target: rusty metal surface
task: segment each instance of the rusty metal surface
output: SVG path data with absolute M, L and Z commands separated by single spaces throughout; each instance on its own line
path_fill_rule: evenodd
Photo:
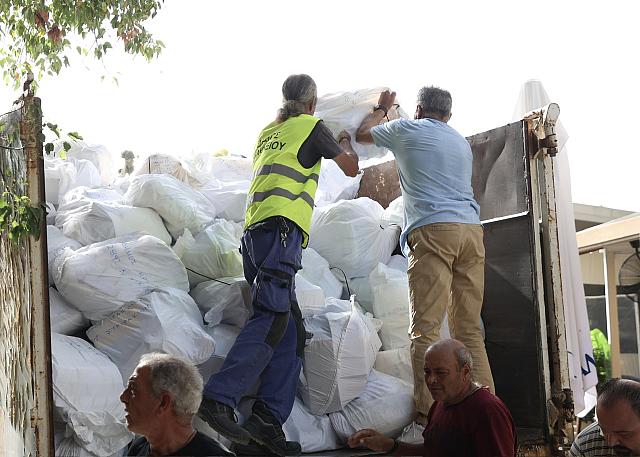
M 564 446 L 570 445 L 573 440 L 573 431 L 572 424 L 574 417 L 567 348 L 560 259 L 560 252 L 554 180 L 554 162 L 546 149 L 541 150 L 533 132 L 536 119 L 528 119 L 526 125 L 529 132 L 529 151 L 539 151 L 532 161 L 531 172 L 537 182 L 538 189 L 534 203 L 539 209 L 542 267 L 544 278 L 544 298 L 546 317 L 549 364 L 551 373 L 550 398 L 555 412 L 549 425 L 553 431 L 552 436 L 557 439 L 557 445 Z
M 490 131 L 474 135 L 467 138 L 471 146 L 473 154 L 473 163 L 472 186 L 474 190 L 474 196 L 481 209 L 481 221 L 518 214 L 528 210 L 528 197 L 526 173 L 526 161 L 523 135 L 522 122 L 516 122 Z
M 560 455 L 564 456 L 564 454 L 554 454 L 546 443 L 542 442 L 536 443 L 521 443 L 519 446 L 518 451 L 516 455 L 518 457 L 551 457 L 556 455 Z
M 390 203 L 401 195 L 401 191 L 397 169 L 395 164 L 395 160 L 391 160 L 380 164 L 364 168 L 364 174 L 361 181 L 357 197 L 368 197 L 380 203 L 384 209 L 388 207 Z
M 527 183 L 525 177 L 526 160 L 524 148 L 522 122 L 517 122 L 493 130 L 468 137 L 473 155 L 473 164 L 472 185 L 475 197 L 481 208 L 481 219 L 485 220 L 517 214 L 527 211 L 528 199 Z M 368 197 L 377 201 L 385 208 L 396 198 L 401 195 L 399 179 L 394 160 L 366 168 L 357 197 Z
M 54 447 L 52 406 L 53 402 L 51 356 L 51 338 L 50 329 L 46 226 L 44 217 L 40 227 L 40 234 L 39 238 L 29 237 L 30 264 L 31 312 L 31 347 L 35 405 L 31 412 L 31 425 L 35 432 L 37 456 L 48 455 Z M 33 206 L 43 206 L 45 202 L 43 145 L 42 144 L 42 113 L 40 99 L 30 96 L 25 98 L 21 128 L 21 135 L 27 161 L 28 194 Z

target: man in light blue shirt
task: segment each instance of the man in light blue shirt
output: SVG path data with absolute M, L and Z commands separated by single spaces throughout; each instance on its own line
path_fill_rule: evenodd
M 395 92 L 383 91 L 373 111 L 363 121 L 356 135 L 356 141 L 365 144 L 371 143 L 391 150 L 395 156 L 404 203 L 404 228 L 401 238 L 402 250 L 409 260 L 410 337 L 414 380 L 414 395 L 419 422 L 423 423 L 433 401 L 424 381 L 423 362 L 426 348 L 439 339 L 441 324 L 447 312 L 452 337 L 462 341 L 472 352 L 477 381 L 494 391 L 494 385 L 482 335 L 480 316 L 484 289 L 484 256 L 483 233 L 479 217 L 479 206 L 474 198 L 471 183 L 473 154 L 466 139 L 446 123 L 451 119 L 451 96 L 449 92 L 435 87 L 424 87 L 419 92 L 414 120 L 400 119 L 381 124 L 395 100 Z M 436 379 L 430 388 L 438 388 Z

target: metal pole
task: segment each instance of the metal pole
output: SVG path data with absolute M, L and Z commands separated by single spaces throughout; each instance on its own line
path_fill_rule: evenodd
M 32 370 L 34 389 L 34 407 L 31 413 L 31 425 L 35 432 L 37 456 L 52 456 L 54 447 L 52 406 L 53 402 L 52 389 L 51 348 L 48 283 L 46 223 L 44 216 L 40 224 L 40 235 L 37 240 L 33 235 L 29 239 L 31 286 L 31 336 Z M 23 118 L 21 125 L 21 136 L 27 160 L 27 171 L 28 193 L 32 205 L 41 207 L 45 204 L 42 116 L 40 99 L 30 93 L 24 95 Z
M 612 377 L 621 377 L 620 350 L 619 325 L 618 314 L 618 306 L 616 285 L 617 285 L 615 258 L 614 252 L 604 248 L 605 289 L 607 325 L 607 333 L 611 351 L 611 361 Z

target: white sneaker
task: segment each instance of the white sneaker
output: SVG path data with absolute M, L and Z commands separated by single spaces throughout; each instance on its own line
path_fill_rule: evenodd
M 398 441 L 403 442 L 409 444 L 423 444 L 424 442 L 423 433 L 426 427 L 422 425 L 415 421 L 405 427 L 401 435 L 397 439 Z

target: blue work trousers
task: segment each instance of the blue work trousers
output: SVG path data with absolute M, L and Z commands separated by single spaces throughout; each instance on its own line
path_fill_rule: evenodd
M 264 402 L 281 424 L 285 422 L 293 407 L 302 360 L 305 338 L 301 315 L 295 295 L 295 274 L 301 267 L 302 243 L 302 233 L 296 224 L 282 217 L 275 217 L 253 225 L 244 232 L 241 243 L 245 279 L 252 285 L 253 301 L 253 315 L 239 334 L 219 372 L 211 376 L 204 389 L 204 396 L 236 408 L 240 400 L 260 381 L 257 398 Z

